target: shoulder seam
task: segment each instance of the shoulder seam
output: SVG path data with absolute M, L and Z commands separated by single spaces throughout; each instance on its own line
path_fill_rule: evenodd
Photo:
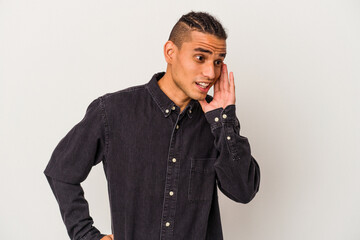
M 101 110 L 103 123 L 105 131 L 105 150 L 104 159 L 102 160 L 106 161 L 108 157 L 109 141 L 109 129 L 108 120 L 106 112 L 105 105 L 104 97 L 102 96 L 101 96 L 97 99 L 99 99 L 99 103 Z
M 110 96 L 118 94 L 127 92 L 131 92 L 143 89 L 145 89 L 145 84 L 141 84 L 143 85 L 139 85 L 130 87 L 123 89 L 113 92 L 106 93 L 101 96 L 102 98 L 106 98 Z

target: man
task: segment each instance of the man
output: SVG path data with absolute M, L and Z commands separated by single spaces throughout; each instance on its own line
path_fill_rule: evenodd
M 252 156 L 247 138 L 239 135 L 240 126 L 235 111 L 235 89 L 233 72 L 228 76 L 227 66 L 223 63 L 226 53 L 226 34 L 221 24 L 211 15 L 201 12 L 190 12 L 179 19 L 164 46 L 164 53 L 167 64 L 166 72 L 155 73 L 148 83 L 105 94 L 91 102 L 83 119 L 71 129 L 56 147 L 44 172 L 59 204 L 62 217 L 71 239 L 87 240 L 112 239 L 118 240 L 143 239 L 197 239 L 223 239 L 218 202 L 217 187 L 228 197 L 236 202 L 247 203 L 252 200 L 259 188 L 260 172 L 258 164 Z M 112 234 L 105 236 L 95 227 L 80 183 L 86 179 L 92 167 L 102 161 L 107 181 L 111 212 Z M 214 97 L 206 93 L 214 85 Z

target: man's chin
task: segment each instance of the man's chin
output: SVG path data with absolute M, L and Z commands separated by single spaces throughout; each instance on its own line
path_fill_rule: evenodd
M 204 94 L 200 95 L 199 97 L 199 95 L 192 99 L 200 101 L 205 100 L 205 99 L 207 95 L 208 94 Z

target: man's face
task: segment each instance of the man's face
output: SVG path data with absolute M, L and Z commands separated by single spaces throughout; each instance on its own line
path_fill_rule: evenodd
M 216 36 L 195 31 L 191 31 L 191 40 L 183 42 L 181 49 L 176 48 L 176 55 L 171 67 L 172 69 L 172 78 L 174 82 L 184 95 L 183 97 L 189 97 L 196 100 L 203 100 L 206 96 L 208 91 L 220 77 L 221 69 L 226 53 L 226 41 L 222 39 L 218 39 Z

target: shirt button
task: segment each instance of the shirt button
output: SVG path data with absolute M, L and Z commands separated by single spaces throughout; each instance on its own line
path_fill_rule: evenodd
M 232 138 L 229 136 L 227 136 L 227 140 L 230 140 Z
M 166 222 L 165 226 L 166 224 L 166 227 L 168 227 L 170 226 L 170 222 Z
M 179 129 L 179 125 L 176 125 L 176 129 Z
M 219 118 L 217 117 L 216 116 L 214 120 L 216 121 L 214 122 L 217 122 L 219 121 Z
M 176 162 L 176 158 L 173 158 L 172 161 L 173 162 L 175 163 Z
M 170 191 L 169 194 L 171 196 L 173 196 L 174 192 L 172 191 Z
M 224 119 L 228 117 L 226 116 L 228 115 L 224 114 L 222 116 Z
M 172 110 L 175 110 L 175 106 L 172 106 Z
M 169 109 L 166 109 L 165 112 L 168 113 L 169 113 Z

